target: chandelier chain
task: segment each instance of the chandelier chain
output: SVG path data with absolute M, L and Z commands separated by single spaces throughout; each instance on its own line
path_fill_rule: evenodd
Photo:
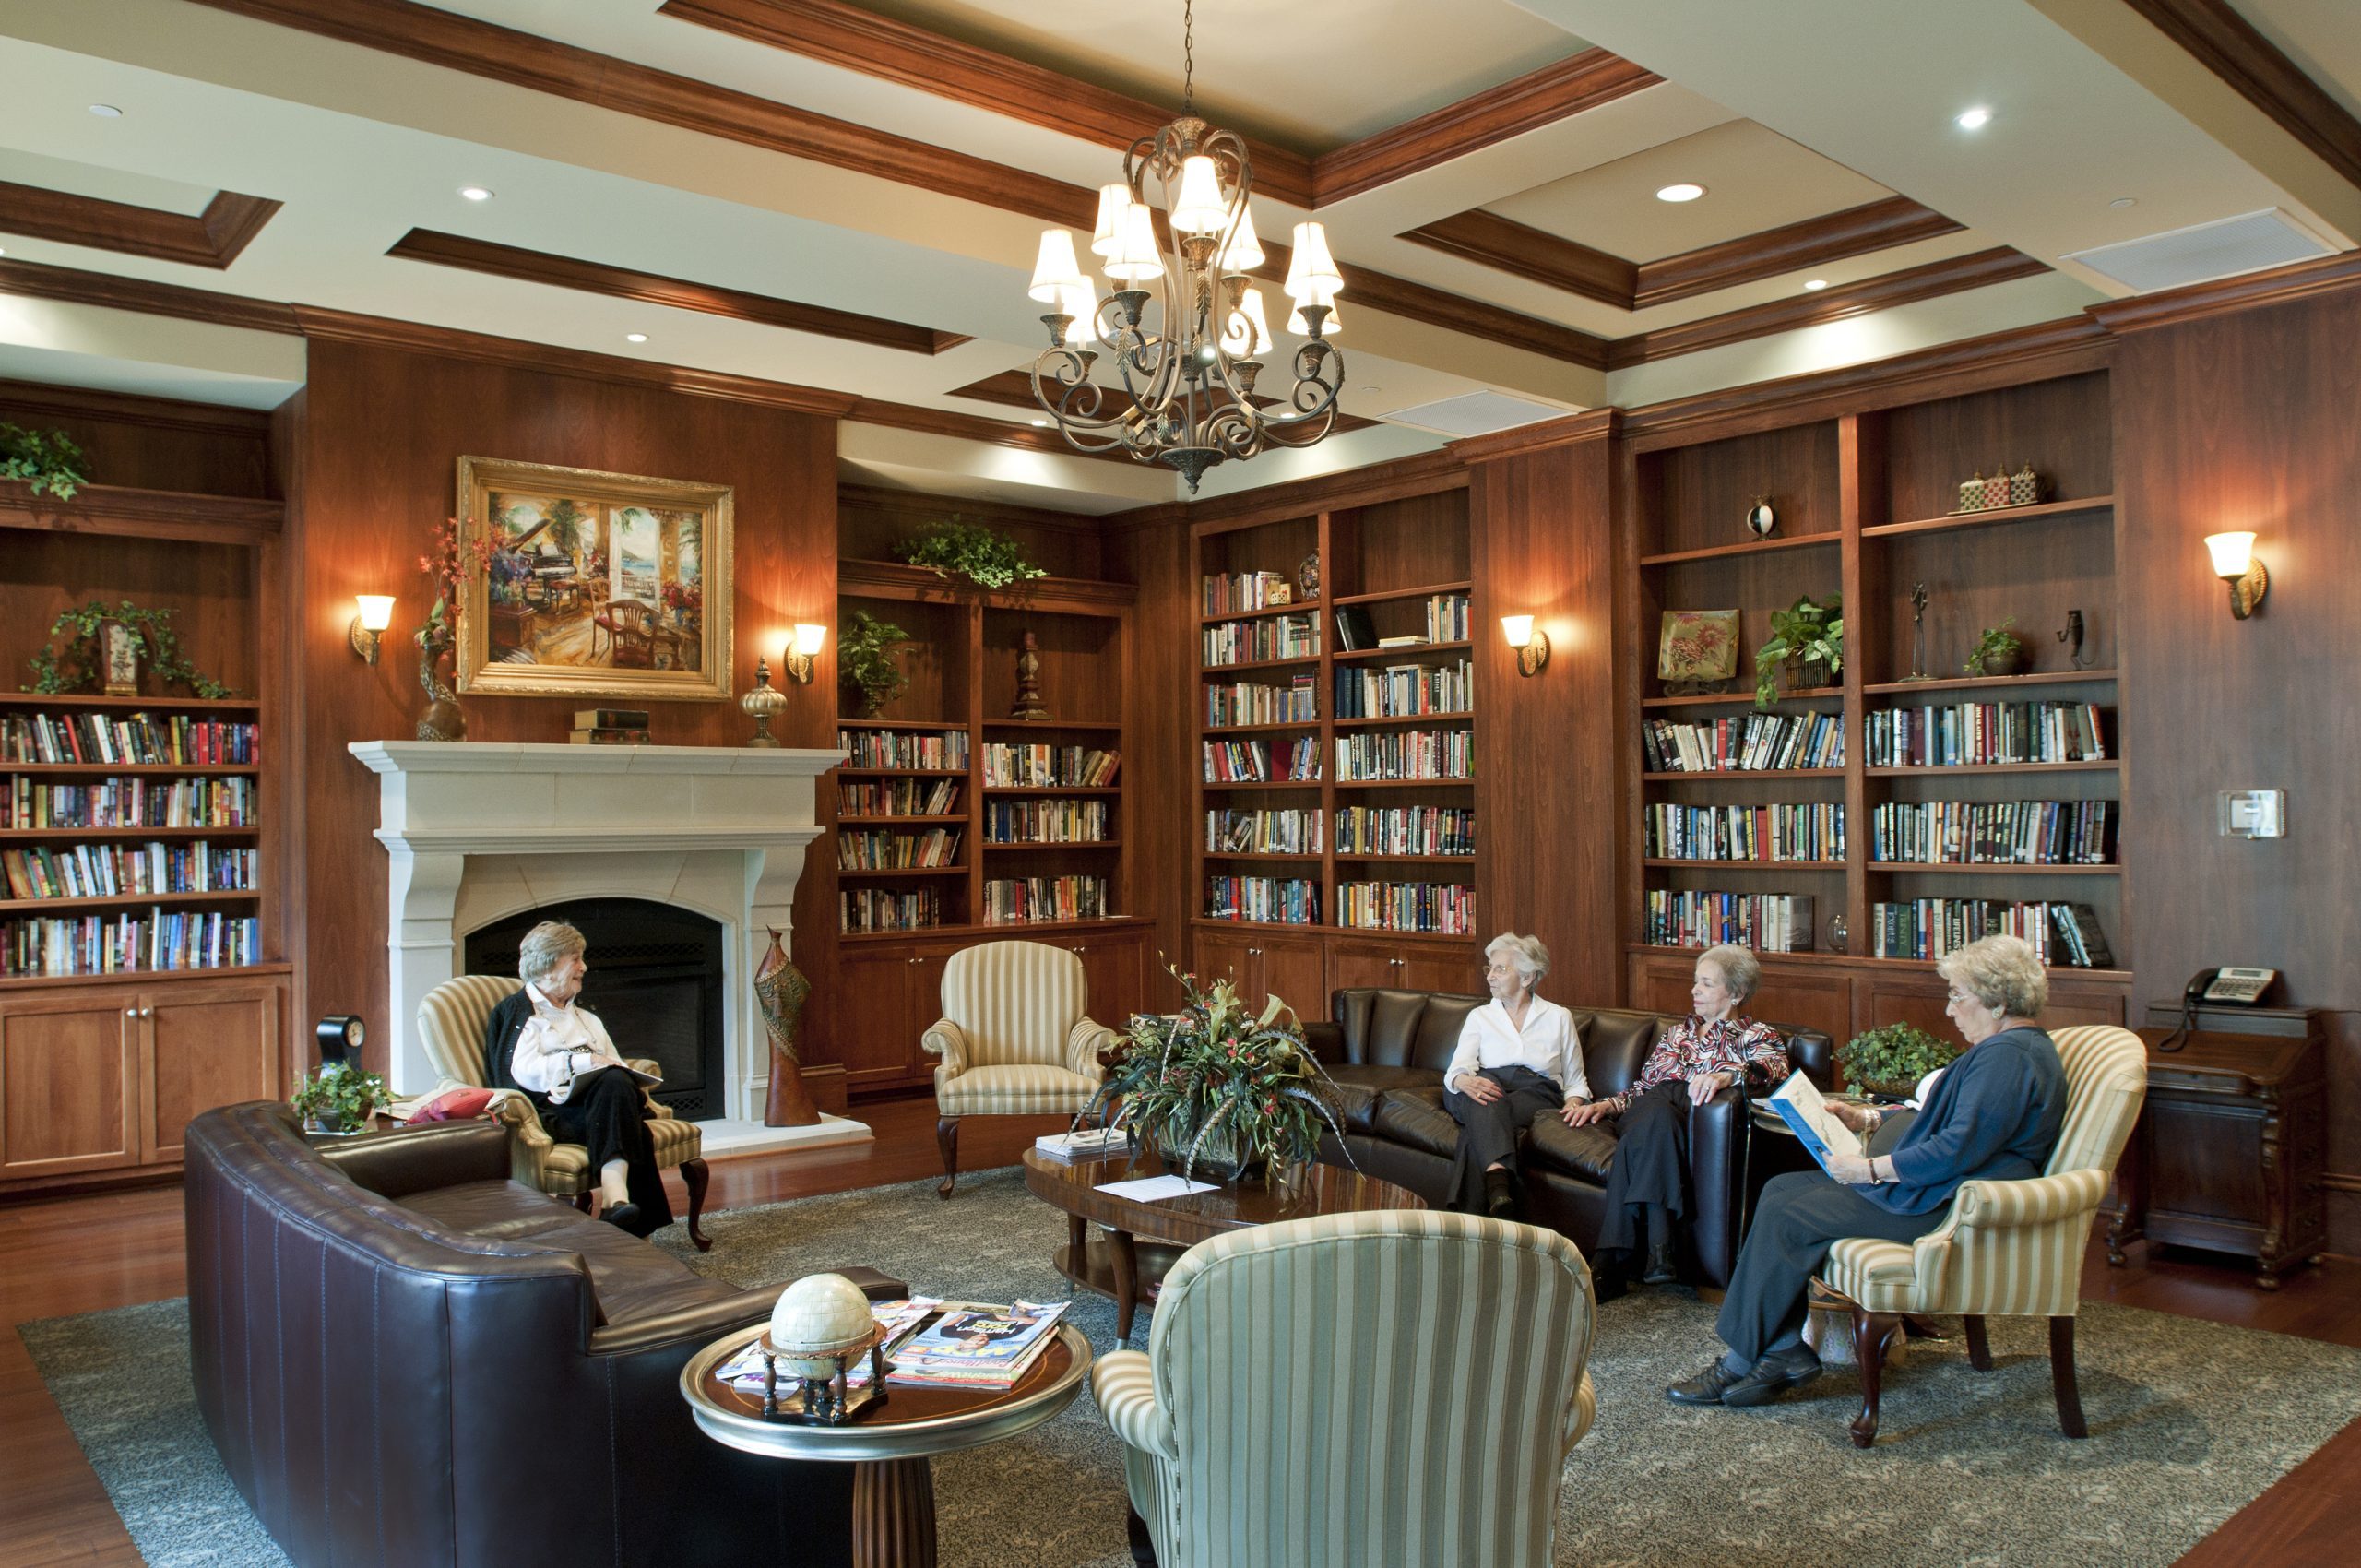
M 1193 76 L 1193 38 L 1192 0 L 1184 0 L 1184 75 L 1183 116 L 1193 114 L 1192 79 Z

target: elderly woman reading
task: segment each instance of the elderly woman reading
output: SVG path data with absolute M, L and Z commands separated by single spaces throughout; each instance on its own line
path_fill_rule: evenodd
M 1589 1094 L 1577 1032 L 1568 1008 L 1536 997 L 1533 988 L 1549 970 L 1549 955 L 1538 938 L 1502 933 L 1485 947 L 1486 976 L 1492 1001 L 1470 1013 L 1444 1076 L 1444 1105 L 1462 1128 L 1451 1179 L 1455 1207 L 1501 1218 L 1514 1213 L 1516 1194 L 1512 1168 L 1519 1133 L 1539 1114 L 1557 1111 L 1571 1123 L 1576 1108 L 1587 1103 Z
M 533 1102 L 545 1127 L 558 1139 L 585 1146 L 602 1194 L 601 1218 L 643 1237 L 671 1222 L 672 1215 L 646 1123 L 646 1105 L 640 1081 L 620 1058 L 600 1019 L 575 1003 L 587 972 L 585 936 L 570 924 L 544 921 L 527 933 L 521 944 L 518 969 L 525 988 L 496 1005 L 486 1027 L 485 1055 L 491 1087 L 516 1091 Z
M 1679 1404 L 1741 1407 L 1763 1404 L 1818 1375 L 1821 1362 L 1802 1338 L 1808 1285 L 1833 1241 L 1859 1236 L 1908 1243 L 1936 1229 L 1959 1185 L 1970 1180 L 2018 1180 L 2042 1171 L 2062 1130 L 2067 1097 L 2063 1068 L 2050 1038 L 2033 1022 L 2047 1001 L 2047 976 L 2030 945 L 2016 937 L 1993 935 L 1960 948 L 1936 966 L 1950 987 L 1947 1012 L 1969 1046 L 1926 1095 L 1922 1111 L 1891 1141 L 1873 1137 L 1867 1158 L 1833 1161 L 1829 1170 L 1782 1174 L 1765 1186 L 1719 1316 L 1717 1329 L 1727 1351 L 1695 1377 L 1669 1387 L 1667 1396 Z M 1832 1103 L 1831 1110 L 1857 1133 L 1877 1134 L 1881 1113 Z

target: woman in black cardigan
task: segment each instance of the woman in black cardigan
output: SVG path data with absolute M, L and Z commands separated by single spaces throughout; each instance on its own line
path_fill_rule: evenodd
M 2018 1180 L 2040 1174 L 2062 1130 L 2067 1097 L 2063 1068 L 2049 1037 L 2033 1023 L 2047 999 L 2047 977 L 2032 947 L 2018 938 L 1994 935 L 1962 947 L 1937 965 L 1951 988 L 1946 1010 L 1969 1047 L 1941 1075 L 1916 1118 L 1884 1153 L 1774 1179 L 1765 1187 L 1720 1313 L 1716 1330 L 1729 1348 L 1701 1373 L 1667 1390 L 1674 1403 L 1741 1407 L 1763 1404 L 1819 1375 L 1821 1363 L 1802 1339 L 1808 1286 L 1833 1241 L 1853 1236 L 1909 1242 L 1939 1227 L 1959 1185 L 1970 1180 Z M 1874 1134 L 1881 1113 L 1833 1105 L 1830 1109 L 1857 1132 Z

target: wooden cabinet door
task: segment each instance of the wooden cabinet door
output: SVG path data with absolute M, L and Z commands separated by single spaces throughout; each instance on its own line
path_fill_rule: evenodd
M 1253 933 L 1198 928 L 1195 932 L 1193 970 L 1205 984 L 1223 977 L 1230 978 L 1242 992 L 1251 988 L 1260 991 L 1257 943 Z
M 901 1083 L 909 1076 L 913 1059 L 921 1057 L 917 1036 L 936 1015 L 913 1023 L 910 977 L 914 967 L 909 951 L 899 945 L 844 945 L 838 951 L 835 1039 L 848 1091 Z
M 1145 1009 L 1150 996 L 1147 976 L 1147 934 L 1145 930 L 1130 929 L 1061 940 L 1060 944 L 1077 955 L 1085 968 L 1088 1015 L 1097 1021 L 1120 1030 L 1133 1013 Z
M 1258 1012 L 1265 996 L 1279 995 L 1304 1021 L 1320 1020 L 1327 1017 L 1329 999 L 1324 942 L 1317 936 L 1277 935 L 1264 932 L 1254 942 L 1258 968 L 1256 988 L 1248 1000 Z
M 141 993 L 138 1146 L 141 1163 L 180 1161 L 185 1124 L 198 1112 L 216 1106 L 279 1098 L 283 988 L 275 980 L 194 981 Z
M 1465 949 L 1419 945 L 1403 948 L 1395 973 L 1399 977 L 1394 983 L 1411 990 L 1454 994 L 1485 994 L 1481 953 L 1471 946 Z
M 947 961 L 959 947 L 947 945 L 936 948 L 922 948 L 910 955 L 906 976 L 908 1019 L 905 1028 L 905 1071 L 917 1082 L 929 1082 L 939 1059 L 926 1054 L 919 1044 L 924 1030 L 943 1016 L 943 982 Z
M 1400 950 L 1385 944 L 1365 940 L 1340 940 L 1329 944 L 1328 980 L 1335 990 L 1374 988 L 1403 989 L 1405 984 L 1400 976 Z
M 127 1167 L 140 1158 L 136 1126 L 141 1023 L 136 992 L 98 987 L 53 1000 L 13 1001 L 0 1010 L 0 1179 L 43 1177 Z

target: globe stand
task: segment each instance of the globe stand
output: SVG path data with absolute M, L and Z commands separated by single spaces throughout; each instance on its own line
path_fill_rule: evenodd
M 777 1348 L 766 1330 L 756 1342 L 765 1365 L 763 1415 L 767 1419 L 818 1425 L 843 1425 L 862 1410 L 886 1402 L 882 1328 L 873 1327 L 868 1341 L 822 1355 Z M 849 1387 L 848 1373 L 866 1355 L 869 1364 L 869 1382 L 859 1389 Z M 779 1392 L 781 1362 L 795 1386 L 783 1396 Z M 831 1367 L 823 1376 L 807 1375 L 812 1368 Z

